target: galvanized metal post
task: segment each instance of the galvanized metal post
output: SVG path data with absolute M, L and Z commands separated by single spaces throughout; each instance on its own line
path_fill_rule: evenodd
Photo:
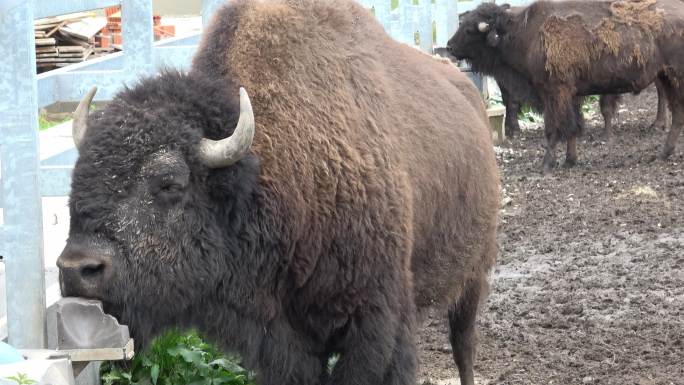
M 420 41 L 419 45 L 421 50 L 432 55 L 433 42 L 432 23 L 433 20 L 432 15 L 432 5 L 430 0 L 419 0 L 418 11 L 419 25 Z
M 46 341 L 46 316 L 42 221 L 42 211 L 39 180 L 38 116 L 33 12 L 34 0 L 17 2 L 0 14 L 0 102 L 0 131 L 2 139 L 2 188 L 4 195 L 3 255 L 6 261 L 6 284 L 8 320 L 8 339 L 10 344 L 19 348 L 44 348 Z
M 436 33 L 436 38 L 435 45 L 438 47 L 446 47 L 447 42 L 453 35 L 456 32 L 458 24 L 458 19 L 457 2 L 454 0 L 436 0 L 435 9 Z
M 138 76 L 155 74 L 155 66 L 153 48 L 154 37 L 153 32 L 153 9 L 151 0 L 124 0 L 122 3 L 122 19 L 124 63 L 124 70 L 129 74 Z M 88 90 L 84 89 L 83 94 Z
M 221 4 L 227 3 L 227 0 L 202 0 L 202 18 L 203 26 L 206 27 L 209 23 L 214 13 Z

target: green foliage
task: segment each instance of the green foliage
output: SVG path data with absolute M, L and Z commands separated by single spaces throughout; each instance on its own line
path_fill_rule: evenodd
M 487 100 L 487 105 L 490 106 L 503 105 L 503 102 L 501 98 L 499 97 L 494 96 L 490 96 Z
M 27 385 L 36 384 L 36 381 L 33 380 L 29 378 L 26 374 L 22 373 L 17 373 L 17 375 L 5 378 L 9 380 L 13 381 L 20 385 Z
M 104 385 L 176 385 L 180 384 L 189 385 L 253 385 L 252 375 L 240 366 L 234 358 L 225 357 L 214 347 L 206 343 L 194 332 L 183 334 L 176 331 L 170 331 L 156 339 L 147 351 L 136 354 L 131 361 L 122 365 L 114 362 L 107 362 L 102 365 L 101 376 Z
M 340 353 L 333 353 L 330 357 L 327 364 L 327 370 L 330 375 L 338 362 L 340 357 Z
M 593 105 L 594 104 L 599 101 L 599 96 L 597 95 L 592 95 L 587 97 L 586 97 L 583 103 L 581 108 L 582 112 L 586 117 L 587 114 L 594 113 L 595 109 Z
M 543 117 L 534 111 L 532 109 L 529 105 L 523 105 L 518 116 L 518 120 L 520 120 L 531 123 L 539 123 L 543 122 Z
M 66 118 L 59 120 L 47 120 L 43 115 L 39 116 L 39 130 L 45 130 L 54 126 L 65 122 L 69 120 L 70 120 L 70 118 Z

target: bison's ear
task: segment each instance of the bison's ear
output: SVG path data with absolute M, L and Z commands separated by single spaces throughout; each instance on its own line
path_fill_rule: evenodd
M 500 37 L 497 30 L 496 29 L 492 29 L 487 35 L 487 44 L 493 47 L 497 47 L 500 41 Z

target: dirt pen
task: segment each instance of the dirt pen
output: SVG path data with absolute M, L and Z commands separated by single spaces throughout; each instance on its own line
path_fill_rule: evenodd
M 679 151 L 667 162 L 655 160 L 665 133 L 648 129 L 654 118 L 657 102 L 656 90 L 652 86 L 638 96 L 627 96 L 621 106 L 614 145 L 607 145 L 599 140 L 602 122 L 600 115 L 588 123 L 578 167 L 570 169 L 559 169 L 550 177 L 539 177 L 537 163 L 542 153 L 542 128 L 523 130 L 521 136 L 497 149 L 505 197 L 499 238 L 500 252 L 489 298 L 482 309 L 480 319 L 480 344 L 476 362 L 476 373 L 480 384 L 684 384 L 684 153 Z M 420 336 L 422 369 L 421 377 L 435 384 L 455 384 L 455 372 L 447 342 L 446 327 L 435 317 L 427 320 Z

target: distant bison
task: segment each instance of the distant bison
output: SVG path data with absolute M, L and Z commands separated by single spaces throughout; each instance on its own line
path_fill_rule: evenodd
M 463 384 L 473 384 L 474 332 L 477 307 L 486 294 L 488 273 L 495 261 L 499 194 L 498 173 L 483 103 L 469 80 L 452 66 L 390 39 L 368 11 L 351 1 L 285 0 L 233 2 L 219 10 L 205 34 L 190 74 L 170 72 L 146 79 L 119 93 L 105 109 L 87 116 L 92 92 L 79 104 L 73 129 L 80 155 L 73 173 L 70 201 L 71 224 L 68 242 L 58 261 L 62 294 L 102 299 L 106 310 L 130 326 L 134 338 L 143 345 L 168 326 L 194 327 L 228 350 L 240 352 L 246 366 L 257 371 L 259 384 L 414 385 L 416 365 L 416 310 L 435 305 L 448 309 L 451 342 Z M 325 367 L 333 352 L 341 356 L 330 374 Z
M 528 79 L 530 85 L 543 103 L 546 140 L 546 152 L 543 163 L 544 171 L 549 171 L 555 164 L 555 147 L 560 139 L 567 139 L 566 164 L 573 165 L 577 161 L 576 140 L 582 129 L 582 121 L 577 109 L 577 96 L 596 94 L 614 94 L 639 91 L 658 79 L 672 110 L 673 122 L 660 157 L 666 158 L 673 152 L 684 118 L 684 8 L 680 0 L 619 0 L 615 1 L 561 1 L 555 2 L 539 1 L 518 12 L 511 11 L 508 5 L 483 4 L 464 17 L 460 28 L 447 45 L 454 56 L 466 56 L 462 52 L 479 50 L 479 57 L 488 61 L 480 66 L 502 71 L 497 77 Z
M 497 83 L 501 92 L 502 100 L 506 109 L 505 127 L 507 136 L 513 137 L 520 131 L 518 116 L 525 104 L 536 111 L 544 113 L 544 105 L 529 79 L 502 60 L 501 55 L 492 56 L 485 35 L 481 35 L 481 39 L 462 39 L 455 43 L 447 50 L 440 48 L 440 54 L 458 60 L 464 60 L 468 62 L 474 72 L 492 77 Z M 619 94 L 608 94 L 600 96 L 599 106 L 604 120 L 604 128 L 603 135 L 609 140 L 612 136 L 613 122 L 620 96 Z M 652 125 L 654 129 L 667 129 L 667 101 L 661 83 L 656 79 L 656 87 L 658 95 L 657 117 Z M 580 124 L 584 125 L 580 109 L 584 98 L 579 95 L 573 103 L 574 113 L 580 118 Z M 524 11 L 525 7 L 512 7 L 510 12 L 517 13 Z M 471 11 L 468 11 L 461 15 L 461 20 L 468 19 Z M 462 24 L 461 29 L 468 28 L 468 24 Z M 468 43 L 464 46 L 460 46 L 456 43 Z

